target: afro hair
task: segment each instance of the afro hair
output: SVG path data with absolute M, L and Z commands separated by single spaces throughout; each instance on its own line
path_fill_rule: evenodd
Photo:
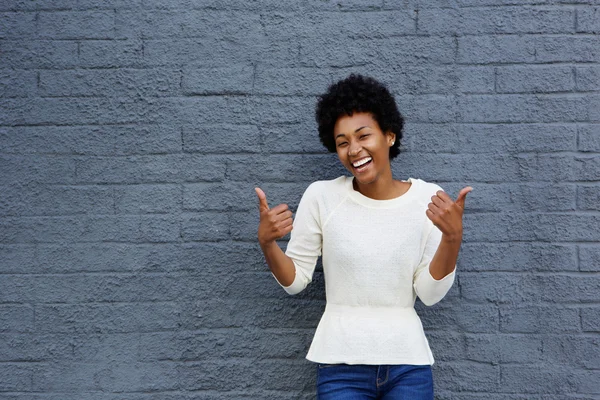
M 325 94 L 319 97 L 316 107 L 316 119 L 320 139 L 324 146 L 331 152 L 336 152 L 336 147 L 333 132 L 337 120 L 342 116 L 350 116 L 354 114 L 363 112 L 371 114 L 383 132 L 393 132 L 396 136 L 395 142 L 390 148 L 389 153 L 390 161 L 400 153 L 400 142 L 402 135 L 404 120 L 398 109 L 394 99 L 390 92 L 383 84 L 372 78 L 356 74 L 352 74 L 346 78 L 330 86 Z

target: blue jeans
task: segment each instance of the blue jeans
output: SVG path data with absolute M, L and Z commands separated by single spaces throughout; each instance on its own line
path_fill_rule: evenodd
M 357 365 L 335 364 L 319 364 L 317 379 L 317 400 L 364 400 L 369 399 L 392 400 L 400 399 L 405 400 L 433 400 L 433 381 L 431 365 Z

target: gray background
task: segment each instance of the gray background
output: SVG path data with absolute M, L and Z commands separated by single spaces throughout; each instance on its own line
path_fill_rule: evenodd
M 272 206 L 284 201 L 295 207 L 308 183 L 344 174 L 335 156 L 325 153 L 317 138 L 313 114 L 316 98 L 331 82 L 358 71 L 387 82 L 406 118 L 405 150 L 393 164 L 396 178 L 416 177 L 438 183 L 454 196 L 467 183 L 476 189 L 468 196 L 464 241 L 456 284 L 442 302 L 430 308 L 417 304 L 435 356 L 434 372 L 438 399 L 599 399 L 600 393 L 600 4 L 598 0 L 325 1 L 226 0 L 1 0 L 0 12 L 0 400 L 312 399 L 315 368 L 303 359 L 324 305 L 322 273 L 302 295 L 288 297 L 269 274 L 255 239 L 258 217 L 254 185 L 263 187 Z

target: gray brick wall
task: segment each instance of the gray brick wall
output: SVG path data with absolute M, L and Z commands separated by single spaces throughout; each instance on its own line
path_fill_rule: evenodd
M 1 0 L 0 15 L 0 400 L 313 399 L 314 368 L 303 359 L 324 305 L 323 278 L 319 267 L 314 284 L 298 297 L 288 297 L 271 278 L 255 240 L 258 217 L 253 187 L 260 184 L 273 204 L 286 202 L 295 208 L 306 185 L 316 179 L 330 179 L 344 173 L 334 156 L 326 153 L 317 139 L 313 113 L 316 97 L 331 82 L 356 71 L 374 76 L 390 85 L 406 118 L 405 150 L 393 165 L 396 178 L 416 177 L 437 182 L 454 195 L 466 183 L 476 188 L 467 198 L 466 229 L 457 282 L 444 301 L 430 308 L 417 304 L 437 360 L 434 370 L 438 400 L 600 399 L 600 0 L 377 0 L 311 0 L 300 2 L 221 0 Z

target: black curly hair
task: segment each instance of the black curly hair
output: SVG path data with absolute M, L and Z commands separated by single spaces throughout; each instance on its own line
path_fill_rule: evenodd
M 366 112 L 371 114 L 383 132 L 393 132 L 396 136 L 395 143 L 390 147 L 389 154 L 390 161 L 400 153 L 400 142 L 404 124 L 404 120 L 398 109 L 394 99 L 390 92 L 384 85 L 373 78 L 356 74 L 352 74 L 346 78 L 330 85 L 326 93 L 319 97 L 316 107 L 316 118 L 320 140 L 330 152 L 336 152 L 336 146 L 333 134 L 334 126 L 340 117 L 346 115 L 350 116 L 357 112 Z

